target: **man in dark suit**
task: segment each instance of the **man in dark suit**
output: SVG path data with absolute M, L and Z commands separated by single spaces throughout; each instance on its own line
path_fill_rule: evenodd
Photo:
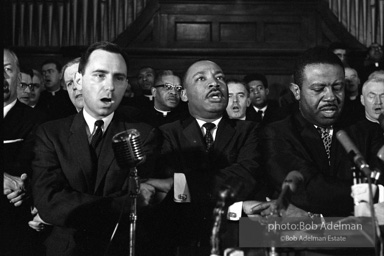
M 246 199 L 254 188 L 259 175 L 259 170 L 257 144 L 255 125 L 251 122 L 227 118 L 225 113 L 228 100 L 228 91 L 225 81 L 223 72 L 217 64 L 207 59 L 193 63 L 188 69 L 183 80 L 184 89 L 181 95 L 182 100 L 188 102 L 189 115 L 183 119 L 164 125 L 160 127 L 164 138 L 162 149 L 162 159 L 164 163 L 162 176 L 163 180 L 151 180 L 147 181 L 159 190 L 168 194 L 160 206 L 158 218 L 161 215 L 163 220 L 162 239 L 168 238 L 166 242 L 168 248 L 179 247 L 179 252 L 183 254 L 183 249 L 199 255 L 202 253 L 209 254 L 209 238 L 213 225 L 213 209 L 218 199 L 218 191 L 231 187 L 231 179 L 235 180 L 235 184 L 242 187 L 236 198 L 238 200 Z M 223 233 L 231 230 L 227 225 L 227 221 L 223 220 Z M 236 246 L 236 241 L 232 241 L 232 246 Z M 229 244 L 222 243 L 223 248 Z
M 128 190 L 128 170 L 121 170 L 117 164 L 112 147 L 112 138 L 115 134 L 128 129 L 136 129 L 140 132 L 143 143 L 143 150 L 147 157 L 147 161 L 138 167 L 139 173 L 143 178 L 149 174 L 145 171 L 151 170 L 151 157 L 155 147 L 155 134 L 151 127 L 142 123 L 135 123 L 124 110 L 117 109 L 127 85 L 128 60 L 124 52 L 117 45 L 106 42 L 97 42 L 88 48 L 80 61 L 79 70 L 81 78 L 77 88 L 82 91 L 84 102 L 83 110 L 76 115 L 46 123 L 38 129 L 33 166 L 33 179 L 32 188 L 36 207 L 42 220 L 52 225 L 52 230 L 45 242 L 47 249 L 47 255 L 120 255 L 127 254 L 129 250 L 129 214 L 130 196 Z M 152 187 L 143 183 L 140 187 L 140 194 L 138 198 L 138 207 L 147 204 L 155 191 Z M 112 242 L 108 242 L 119 219 L 120 224 Z M 118 218 L 122 211 L 121 219 Z
M 248 87 L 250 93 L 251 105 L 247 108 L 246 115 L 246 120 L 254 121 L 262 127 L 269 123 L 279 120 L 283 119 L 287 115 L 284 109 L 280 108 L 280 107 L 277 101 L 267 99 L 269 92 L 268 86 L 268 82 L 266 78 L 263 74 L 257 73 L 253 73 L 255 74 L 250 74 L 244 77 L 244 81 Z
M 36 129 L 39 124 L 44 121 L 44 116 L 34 109 L 20 102 L 17 98 L 16 88 L 20 85 L 21 77 L 18 59 L 15 53 L 8 49 L 4 49 L 4 92 L 3 125 L 3 146 L 2 163 L 4 183 L 3 184 L 3 196 L 1 196 L 1 208 L 2 214 L 1 223 L 2 231 L 4 235 L 1 244 L 0 251 L 5 255 L 39 255 L 37 244 L 36 233 L 28 227 L 28 222 L 32 216 L 30 210 L 32 203 L 27 197 L 30 197 L 27 182 L 31 176 L 31 163 L 33 156 L 33 147 Z
M 262 135 L 261 146 L 266 172 L 276 192 L 280 193 L 283 182 L 288 173 L 294 170 L 298 171 L 303 177 L 302 184 L 291 198 L 291 203 L 295 206 L 309 212 L 325 216 L 336 217 L 353 215 L 353 203 L 351 195 L 352 177 L 352 164 L 345 150 L 336 137 L 339 128 L 336 124 L 342 110 L 345 96 L 344 87 L 345 83 L 344 68 L 339 58 L 324 48 L 310 48 L 298 59 L 295 67 L 294 82 L 291 88 L 294 95 L 299 104 L 299 111 L 281 121 L 266 126 Z M 383 139 L 378 132 L 378 127 L 367 126 L 358 128 L 354 127 L 345 130 L 365 158 L 374 166 L 375 154 L 383 144 Z M 258 211 L 262 209 L 262 215 L 268 215 L 273 208 L 268 206 L 272 204 L 264 203 L 253 209 Z

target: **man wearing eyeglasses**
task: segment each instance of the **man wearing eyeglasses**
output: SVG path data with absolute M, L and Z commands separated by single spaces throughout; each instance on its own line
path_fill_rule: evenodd
M 144 116 L 145 121 L 149 124 L 154 127 L 158 127 L 166 123 L 170 123 L 180 118 L 180 114 L 182 111 L 180 104 L 180 95 L 182 88 L 181 82 L 179 77 L 174 74 L 171 70 L 162 70 L 158 72 L 157 77 L 154 84 L 151 89 L 152 94 L 154 98 L 154 104 L 152 108 L 148 109 Z
M 43 86 L 41 82 L 41 77 L 40 77 L 35 73 L 36 71 L 29 69 L 23 70 L 22 68 L 21 73 L 21 80 L 18 86 L 17 87 L 17 96 L 20 101 L 25 104 L 33 108 L 37 107 L 40 96 L 41 93 L 44 87 Z M 43 110 L 42 108 L 38 108 L 38 109 Z

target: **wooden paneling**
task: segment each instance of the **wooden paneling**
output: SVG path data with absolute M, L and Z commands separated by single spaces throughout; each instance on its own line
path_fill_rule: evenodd
M 184 22 L 177 22 L 174 24 L 175 30 L 175 42 L 199 42 L 203 43 L 210 42 L 212 37 L 212 24 L 208 22 L 188 22 L 190 23 Z

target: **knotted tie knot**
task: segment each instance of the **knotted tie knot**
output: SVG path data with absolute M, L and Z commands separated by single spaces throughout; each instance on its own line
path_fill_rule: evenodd
M 323 142 L 327 155 L 328 159 L 330 159 L 330 150 L 332 142 L 332 137 L 330 133 L 330 128 L 327 128 L 319 127 L 317 128 L 321 136 L 321 138 Z
M 206 123 L 202 126 L 206 129 L 205 137 L 204 135 L 206 146 L 206 151 L 210 151 L 208 150 L 212 147 L 214 140 L 213 142 L 213 137 L 211 132 L 215 127 L 216 125 L 213 123 Z

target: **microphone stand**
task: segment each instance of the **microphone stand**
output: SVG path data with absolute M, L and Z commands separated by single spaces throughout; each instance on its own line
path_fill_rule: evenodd
M 129 256 L 135 256 L 136 233 L 137 209 L 137 198 L 140 192 L 140 185 L 138 173 L 136 167 L 132 167 L 134 168 L 130 168 L 129 179 L 129 189 L 131 201 L 130 208 L 130 231 L 129 252 Z
M 225 208 L 225 202 L 229 192 L 228 190 L 223 190 L 225 191 L 220 192 L 219 199 L 213 211 L 214 219 L 214 223 L 210 240 L 211 244 L 211 251 L 210 256 L 218 256 L 220 255 L 219 242 L 219 235 L 221 226 L 222 218 L 223 215 L 225 211 L 224 206 Z
M 369 193 L 370 202 L 370 206 L 372 223 L 374 237 L 375 255 L 379 256 L 380 254 L 380 249 L 379 249 L 377 244 L 380 233 L 380 231 L 381 230 L 377 229 L 376 222 L 376 217 L 375 212 L 373 198 L 374 200 L 372 188 L 372 183 L 370 175 L 367 176 Z

